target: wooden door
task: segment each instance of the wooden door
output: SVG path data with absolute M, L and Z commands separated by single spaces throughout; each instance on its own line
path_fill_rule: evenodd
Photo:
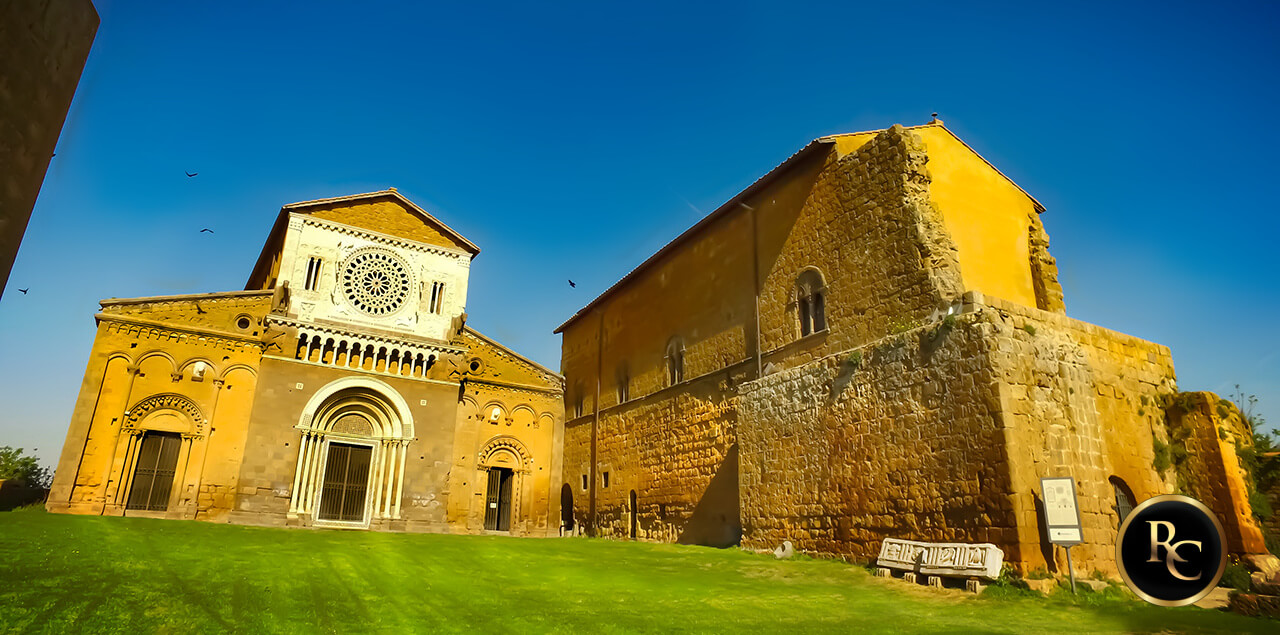
M 335 443 L 330 443 L 328 452 L 318 518 L 322 520 L 332 520 L 348 522 L 360 522 L 364 520 L 372 449 L 370 447 Z
M 181 440 L 177 433 L 165 432 L 145 432 L 140 445 L 130 492 L 126 506 L 127 509 L 156 511 L 166 511 L 174 478 Z

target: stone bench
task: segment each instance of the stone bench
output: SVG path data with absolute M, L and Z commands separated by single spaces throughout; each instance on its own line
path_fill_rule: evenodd
M 1002 550 L 990 543 L 975 544 L 959 543 L 933 543 L 887 538 L 883 542 L 877 562 L 877 574 L 883 577 L 891 575 L 890 569 L 904 571 L 904 578 L 914 582 L 918 574 L 928 575 L 927 582 L 932 586 L 941 586 L 941 576 L 964 578 L 970 581 L 967 585 L 971 591 L 979 591 L 979 583 L 973 578 L 995 579 L 1000 575 L 1004 555 Z

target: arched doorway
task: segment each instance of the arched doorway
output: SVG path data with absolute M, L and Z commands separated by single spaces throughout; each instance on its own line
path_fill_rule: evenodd
M 376 380 L 353 377 L 335 381 L 318 391 L 306 408 L 299 426 L 302 435 L 290 506 L 290 515 L 309 516 L 318 523 L 350 527 L 367 527 L 375 519 L 399 519 L 408 446 L 413 437 L 412 424 L 407 405 L 394 389 Z
M 575 528 L 573 502 L 573 494 L 571 485 L 567 483 L 562 485 L 560 501 L 561 507 L 561 535 L 565 532 L 572 534 Z
M 502 435 L 489 440 L 477 455 L 477 468 L 480 473 L 479 483 L 483 483 L 485 488 L 483 498 L 483 528 L 492 531 L 508 531 L 520 527 L 522 494 L 527 495 L 525 489 L 530 468 L 530 455 L 520 440 L 508 435 Z
M 197 405 L 185 396 L 176 394 L 160 394 L 143 399 L 127 410 L 122 432 L 125 446 L 125 461 L 120 473 L 126 481 L 117 493 L 117 504 L 123 504 L 126 511 L 166 512 L 181 499 L 182 485 L 186 479 L 186 469 L 193 444 L 203 441 L 207 423 Z
M 635 490 L 631 490 L 629 496 L 629 502 L 630 528 L 629 533 L 630 539 L 635 540 L 638 535 L 638 509 L 637 494 Z
M 1108 479 L 1112 486 L 1115 499 L 1115 509 L 1118 519 L 1118 526 L 1123 524 L 1127 516 L 1136 505 L 1136 502 L 1133 493 L 1124 481 L 1118 477 L 1113 476 Z

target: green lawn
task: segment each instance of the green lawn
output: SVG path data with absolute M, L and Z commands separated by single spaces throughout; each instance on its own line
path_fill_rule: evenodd
M 874 578 L 863 567 L 810 559 L 783 561 L 743 551 L 585 539 L 545 539 L 266 529 L 181 521 L 65 516 L 27 510 L 0 514 L 0 630 L 19 632 L 481 632 L 788 632 L 1096 632 L 1111 631 L 1278 632 L 1276 623 L 1194 608 L 1166 609 L 1092 595 L 1083 599 L 973 596 Z

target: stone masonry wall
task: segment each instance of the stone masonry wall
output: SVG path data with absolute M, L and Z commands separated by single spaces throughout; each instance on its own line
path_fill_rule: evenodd
M 1237 447 L 1251 447 L 1253 443 L 1251 432 L 1235 405 L 1211 392 L 1179 393 L 1167 401 L 1167 431 L 1163 442 L 1168 444 L 1170 461 L 1169 471 L 1176 482 L 1176 490 L 1200 501 L 1212 510 L 1223 526 L 1229 552 L 1235 554 L 1259 554 L 1267 552 L 1261 528 L 1253 516 L 1249 501 L 1248 476 L 1237 454 Z
M 763 254 L 777 253 L 777 257 L 763 264 L 767 273 L 760 298 L 763 351 L 773 351 L 789 345 L 799 337 L 795 280 L 805 268 L 815 267 L 823 274 L 826 287 L 826 315 L 829 332 L 825 343 L 806 354 L 775 361 L 784 365 L 800 363 L 828 353 L 851 348 L 882 337 L 899 324 L 920 321 L 959 298 L 963 290 L 956 249 L 928 195 L 930 180 L 926 150 L 919 136 L 897 125 L 883 132 L 854 153 L 840 157 L 833 151 L 813 186 L 797 219 L 785 232 L 762 232 Z M 762 224 L 769 227 L 769 213 L 763 213 Z
M 1158 396 L 1173 389 L 1172 365 L 1166 348 L 1051 313 L 970 294 L 950 327 L 942 320 L 743 385 L 739 420 L 744 546 L 763 550 L 789 539 L 801 549 L 870 560 L 884 537 L 940 541 L 993 542 L 1005 550 L 1006 560 L 1023 572 L 1039 568 L 1065 573 L 1062 550 L 1050 548 L 1042 526 L 1039 493 L 1040 477 L 1070 475 L 1076 479 L 1085 543 L 1072 550 L 1077 570 L 1114 573 L 1113 545 L 1118 524 L 1112 478 L 1121 480 L 1141 500 L 1170 489 L 1152 466 Z
M 788 539 L 800 550 L 847 556 L 866 562 L 874 557 L 884 537 L 1005 544 L 1016 536 L 1007 476 L 1002 432 L 995 412 L 998 403 L 988 356 L 990 326 L 971 314 L 956 318 L 953 328 L 937 324 L 919 328 L 747 383 L 742 388 L 739 426 L 744 547 L 767 550 Z

